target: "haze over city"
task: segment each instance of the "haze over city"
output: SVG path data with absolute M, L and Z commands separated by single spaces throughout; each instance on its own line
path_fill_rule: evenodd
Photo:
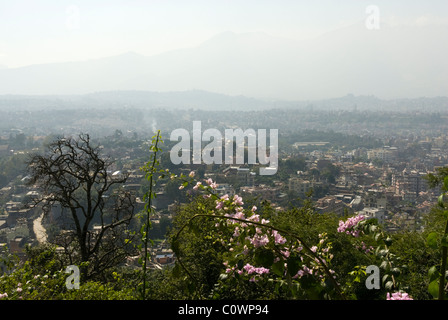
M 224 2 L 190 1 L 110 1 L 106 2 L 68 1 L 16 1 L 0 4 L 0 94 L 85 94 L 98 91 L 119 90 L 178 91 L 201 90 L 230 95 L 242 95 L 255 98 L 297 100 L 337 98 L 348 94 L 361 95 L 373 95 L 385 99 L 445 96 L 448 88 L 448 72 L 445 58 L 448 53 L 448 30 L 447 3 L 443 1 L 420 2 L 392 1 L 345 1 L 320 1 L 318 5 L 301 1 L 228 1 Z

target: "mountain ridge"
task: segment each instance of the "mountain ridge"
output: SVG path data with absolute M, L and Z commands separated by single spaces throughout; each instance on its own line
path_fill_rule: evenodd
M 444 95 L 448 90 L 448 68 L 443 58 L 448 54 L 448 46 L 444 40 L 448 35 L 448 26 L 428 27 L 401 27 L 370 31 L 358 24 L 302 41 L 272 36 L 262 32 L 237 33 L 233 32 L 223 32 L 195 47 L 174 50 L 152 56 L 146 56 L 130 51 L 114 56 L 83 61 L 35 65 L 17 68 L 0 69 L 0 94 L 85 94 L 98 91 L 133 90 L 152 91 L 178 91 L 201 90 L 231 95 L 242 95 L 264 99 L 298 100 L 331 98 L 352 92 L 357 95 L 375 95 L 389 99 Z
M 104 91 L 78 95 L 0 95 L 0 111 L 23 111 L 49 109 L 55 110 L 64 109 L 114 109 L 118 108 L 153 109 L 162 109 L 181 110 L 192 109 L 214 111 L 246 111 L 276 109 L 301 109 L 305 112 L 321 110 L 326 111 L 374 111 L 401 112 L 405 111 L 414 112 L 446 112 L 448 108 L 448 96 L 428 97 L 422 97 L 411 99 L 396 99 L 388 100 L 379 98 L 375 96 L 357 96 L 350 94 L 329 99 L 311 100 L 273 100 L 261 99 L 240 95 L 234 96 L 200 90 L 161 92 L 131 90 L 127 91 Z

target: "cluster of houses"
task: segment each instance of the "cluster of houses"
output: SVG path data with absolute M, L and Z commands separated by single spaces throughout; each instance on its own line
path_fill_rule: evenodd
M 219 184 L 216 191 L 219 195 L 227 194 L 232 195 L 237 194 L 270 201 L 279 212 L 287 208 L 291 198 L 303 198 L 308 196 L 310 190 L 321 190 L 319 196 L 314 198 L 316 212 L 322 213 L 331 212 L 341 216 L 360 214 L 376 219 L 390 231 L 406 228 L 416 229 L 420 227 L 420 219 L 425 213 L 429 212 L 436 202 L 439 190 L 430 190 L 424 176 L 438 168 L 448 164 L 448 155 L 440 148 L 429 146 L 425 157 L 404 161 L 399 148 L 386 146 L 382 148 L 367 150 L 356 149 L 351 152 L 325 151 L 299 152 L 295 154 L 283 155 L 283 160 L 289 157 L 299 157 L 306 160 L 306 169 L 302 168 L 289 176 L 275 175 L 269 178 L 261 177 L 256 169 L 248 165 L 189 165 L 182 169 L 187 173 L 193 170 L 201 169 L 205 178 L 210 177 Z M 37 189 L 26 185 L 26 176 L 0 189 L 0 198 L 9 199 L 0 209 L 0 251 L 6 248 L 12 253 L 22 255 L 24 246 L 36 240 L 34 221 L 42 214 L 33 208 L 22 206 L 26 199 L 40 196 Z M 132 155 L 132 150 L 116 154 L 122 154 L 122 159 L 118 159 L 123 165 L 111 174 L 118 176 L 123 174 L 122 169 L 129 175 L 124 187 L 136 195 L 136 211 L 141 210 L 145 205 L 143 201 L 144 176 Z M 157 225 L 162 217 L 171 219 L 180 204 L 165 190 L 165 185 L 160 185 L 153 203 L 156 213 L 152 219 L 153 225 Z M 166 242 L 162 241 L 155 247 L 151 249 L 151 265 L 156 268 L 172 264 L 175 258 Z M 330 166 L 337 168 L 337 173 L 330 182 L 327 176 L 315 174 L 324 170 Z M 129 258 L 128 265 L 135 265 L 138 257 Z M 364 155 L 364 161 L 356 160 Z M 5 151 L 0 147 L 0 153 Z

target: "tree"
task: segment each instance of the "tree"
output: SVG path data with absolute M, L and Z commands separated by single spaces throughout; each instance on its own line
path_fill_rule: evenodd
M 446 203 L 446 198 L 448 194 L 448 167 L 441 167 L 443 168 L 438 168 L 436 174 L 428 174 L 426 178 L 431 189 L 432 188 L 441 187 L 441 193 L 438 199 L 438 209 L 441 211 L 444 218 L 444 228 L 442 232 L 432 232 L 428 235 L 427 240 L 428 246 L 434 249 L 440 248 L 441 252 L 441 261 L 439 266 L 432 267 L 429 272 L 430 278 L 429 290 L 434 297 L 443 300 L 447 298 L 446 288 L 445 285 L 447 281 L 446 277 L 448 266 L 447 264 L 448 258 L 448 206 Z
M 225 248 L 216 238 L 217 231 L 215 225 L 216 222 L 208 218 L 200 218 L 196 219 L 194 224 L 190 223 L 187 231 L 177 235 L 184 225 L 194 216 L 200 212 L 209 212 L 214 208 L 213 201 L 198 196 L 191 200 L 188 204 L 182 206 L 173 218 L 172 225 L 168 238 L 177 257 L 176 266 L 172 273 L 179 275 L 176 277 L 185 279 L 182 284 L 185 295 L 183 298 L 189 299 L 209 296 L 218 280 L 223 267 L 222 253 L 225 252 Z M 181 271 L 179 264 L 188 268 L 190 277 L 183 277 L 188 275 Z
M 71 226 L 66 232 L 60 234 L 58 244 L 64 247 L 71 263 L 80 263 L 82 275 L 87 278 L 100 274 L 105 270 L 123 261 L 130 253 L 131 246 L 127 238 L 126 230 L 134 214 L 134 203 L 132 195 L 118 187 L 127 181 L 127 175 L 118 176 L 112 175 L 110 169 L 113 163 L 108 157 L 102 157 L 99 146 L 93 146 L 89 136 L 82 134 L 77 139 L 71 138 L 60 138 L 49 144 L 44 155 L 36 154 L 32 155 L 28 163 L 28 168 L 30 179 L 30 184 L 37 185 L 42 191 L 41 197 L 33 201 L 32 206 L 41 206 L 45 214 L 49 213 L 54 206 L 60 206 L 63 212 L 68 210 L 68 215 Z

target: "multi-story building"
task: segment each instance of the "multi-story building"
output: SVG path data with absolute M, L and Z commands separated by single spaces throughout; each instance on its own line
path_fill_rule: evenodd
M 346 213 L 350 213 L 351 211 L 351 207 L 343 202 L 342 200 L 338 200 L 336 196 L 327 196 L 317 200 L 316 205 L 316 209 L 317 209 L 319 213 L 334 213 L 338 215 L 342 216 Z
M 396 194 L 402 195 L 408 201 L 413 202 L 418 197 L 420 193 L 428 191 L 428 183 L 424 178 L 426 175 L 426 173 L 413 170 L 404 169 L 401 173 L 392 175 L 392 184 L 395 188 Z
M 314 187 L 314 183 L 311 181 L 307 180 L 297 177 L 290 177 L 288 181 L 288 187 L 289 191 L 293 192 L 300 195 L 304 195 L 308 192 Z
M 378 208 L 366 207 L 360 211 L 359 210 L 356 214 L 365 216 L 368 219 L 373 219 L 371 218 L 377 219 L 377 220 L 379 224 L 383 224 L 385 219 L 385 212 L 384 208 Z
M 271 202 L 277 201 L 281 190 L 281 187 L 275 186 L 277 187 L 271 187 L 264 185 L 258 185 L 260 186 L 246 187 L 242 187 L 241 190 L 244 195 L 244 193 L 255 197 L 259 197 L 264 200 L 273 201 Z
M 369 160 L 371 160 L 378 159 L 383 161 L 386 163 L 390 163 L 396 160 L 398 153 L 398 149 L 395 147 L 384 146 L 386 147 L 371 150 L 367 151 L 367 156 Z

